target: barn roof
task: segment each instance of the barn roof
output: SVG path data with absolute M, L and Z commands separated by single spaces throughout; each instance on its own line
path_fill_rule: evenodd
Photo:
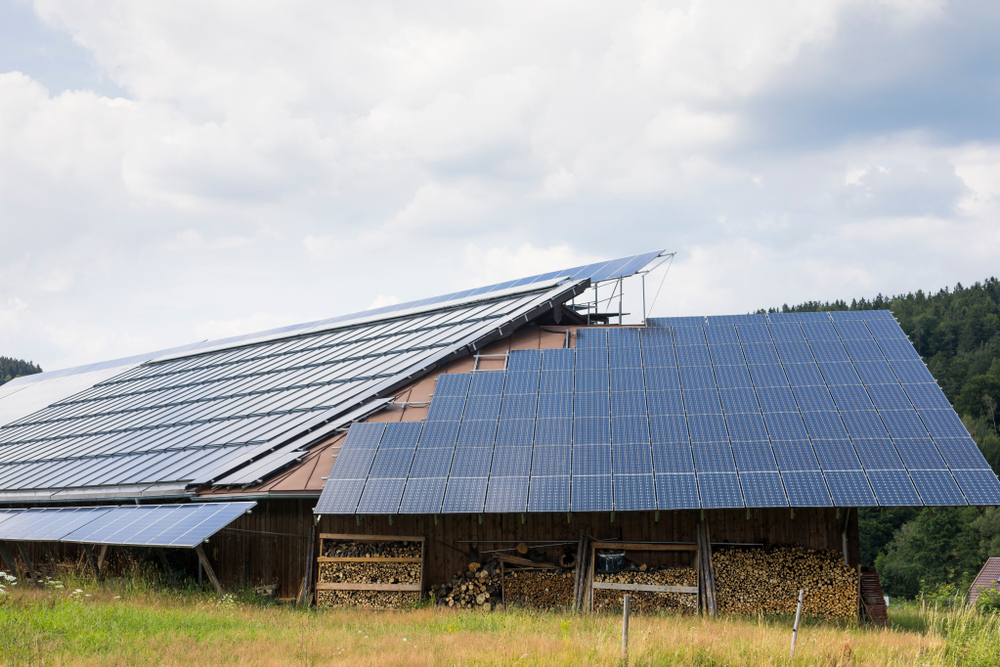
M 319 514 L 405 514 L 662 510 L 709 508 L 921 506 L 1000 505 L 1000 483 L 889 310 L 651 319 L 646 327 L 580 327 L 564 349 L 511 351 L 503 369 L 440 376 L 424 423 L 356 423 L 350 429 L 315 510 Z
M 989 557 L 983 567 L 974 580 L 969 590 L 968 597 L 969 604 L 975 605 L 981 593 L 985 590 L 997 589 L 1000 582 L 1000 557 Z
M 186 495 L 202 484 L 246 484 L 267 476 L 306 456 L 308 447 L 353 420 L 381 407 L 398 387 L 453 358 L 469 353 L 527 323 L 554 311 L 592 284 L 634 274 L 663 254 L 656 251 L 446 295 L 220 341 L 207 342 L 84 367 L 20 378 L 0 387 L 0 503 L 58 502 Z

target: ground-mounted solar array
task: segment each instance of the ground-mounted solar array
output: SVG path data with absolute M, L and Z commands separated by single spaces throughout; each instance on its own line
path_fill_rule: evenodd
M 354 424 L 340 452 L 315 512 L 322 514 L 363 514 L 623 511 L 716 508 L 1000 505 L 1000 483 L 889 311 L 850 311 L 650 320 L 649 326 L 578 329 L 575 349 L 511 352 L 506 370 L 440 376 L 425 423 Z

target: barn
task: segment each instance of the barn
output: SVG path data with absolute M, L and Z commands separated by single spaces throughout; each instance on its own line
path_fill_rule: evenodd
M 626 291 L 646 310 L 645 275 L 673 256 L 657 251 L 276 330 L 17 379 L 0 387 L 0 553 L 9 568 L 35 579 L 46 562 L 74 555 L 100 570 L 114 553 L 135 549 L 157 554 L 165 567 L 196 569 L 221 589 L 267 585 L 281 597 L 328 604 L 398 604 L 430 592 L 454 605 L 457 573 L 480 606 L 499 603 L 513 590 L 565 590 L 547 603 L 594 608 L 623 590 L 705 609 L 753 609 L 734 606 L 734 568 L 825 557 L 833 578 L 860 593 L 857 507 L 1000 505 L 1000 484 L 906 336 L 887 310 L 693 317 L 625 319 Z

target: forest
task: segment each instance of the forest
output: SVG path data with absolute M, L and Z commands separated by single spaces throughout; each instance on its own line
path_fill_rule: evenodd
M 791 312 L 890 309 L 948 397 L 995 472 L 1000 471 L 1000 433 L 997 425 L 1000 400 L 1000 281 L 992 278 L 966 287 L 960 283 L 932 294 L 921 291 L 896 296 L 831 302 L 810 302 L 757 312 Z M 1000 509 L 967 507 L 923 509 L 907 508 L 864 509 L 859 512 L 862 564 L 877 566 L 886 595 L 914 597 L 923 594 L 937 596 L 966 589 L 988 556 L 1000 556 Z
M 0 385 L 1 385 L 17 377 L 43 372 L 42 369 L 37 365 L 31 362 L 0 356 Z

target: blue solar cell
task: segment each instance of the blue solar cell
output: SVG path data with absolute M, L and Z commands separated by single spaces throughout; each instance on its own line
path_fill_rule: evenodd
M 678 372 L 681 382 L 681 386 L 685 389 L 712 388 L 716 386 L 714 375 L 711 367 L 700 367 L 690 366 L 688 367 L 679 367 Z M 675 387 L 663 386 L 653 386 L 652 389 L 669 389 Z
M 406 478 L 414 455 L 414 447 L 408 448 L 379 448 L 369 473 L 369 478 Z
M 873 336 L 879 340 L 890 339 L 909 340 L 896 321 L 867 321 L 866 325 Z
M 383 436 L 379 445 L 379 451 L 392 448 L 413 448 L 417 443 L 419 439 L 421 428 L 421 422 L 395 422 L 387 425 Z
M 572 470 L 572 445 L 555 445 L 554 446 L 538 447 L 534 448 L 531 469 L 531 476 L 571 475 Z
M 349 448 L 346 444 L 341 450 L 335 460 L 328 479 L 364 479 L 368 476 L 377 450 L 364 448 Z
M 820 464 L 824 471 L 833 470 L 860 470 L 862 466 L 850 441 L 845 438 L 843 439 L 813 440 L 813 446 Z
M 873 340 L 845 340 L 844 343 L 849 355 L 854 362 L 873 361 L 883 361 L 884 357 L 877 343 Z
M 873 403 L 879 411 L 891 411 L 904 410 L 912 412 L 913 407 L 905 393 L 899 384 L 872 384 L 866 386 L 867 391 Z
M 472 378 L 469 393 L 470 397 L 486 395 L 498 396 L 503 393 L 504 385 L 505 373 L 498 371 L 479 371 L 472 374 Z
M 371 449 L 377 448 L 384 432 L 385 428 L 385 423 L 354 423 L 349 430 L 343 446 L 350 449 L 368 448 Z
M 461 422 L 462 424 L 457 441 L 457 447 L 470 447 L 493 446 L 497 428 L 497 421 L 493 420 L 469 420 Z
M 415 478 L 426 478 L 445 477 L 449 474 L 454 448 L 418 448 L 414 457 L 409 476 L 411 480 Z
M 786 376 L 790 385 L 794 387 L 805 386 L 826 386 L 825 380 L 820 372 L 818 364 L 812 363 L 794 363 L 792 364 L 784 364 L 784 368 Z
M 690 441 L 686 418 L 682 415 L 650 415 L 649 420 L 650 427 L 651 441 L 655 443 L 671 443 L 678 442 L 686 444 Z
M 751 508 L 768 507 L 788 507 L 788 501 L 785 494 L 780 475 L 776 472 L 741 472 L 740 475 L 746 506 Z
M 681 474 L 659 474 L 655 476 L 658 506 L 660 510 L 696 509 L 700 507 L 698 488 L 695 473 L 683 473 Z
M 809 441 L 771 441 L 772 449 L 779 469 L 783 471 L 790 470 L 819 470 L 820 466 Z
M 614 510 L 619 511 L 634 511 L 653 510 L 657 509 L 657 504 L 655 490 L 656 485 L 652 474 L 639 474 L 635 475 L 615 475 L 614 480 Z
M 814 358 L 809 345 L 804 342 L 783 342 L 775 342 L 775 348 L 783 364 L 798 363 L 814 363 Z
M 805 343 L 805 338 L 800 325 L 796 322 L 772 321 L 768 326 L 772 339 L 776 342 L 782 342 Z
M 571 508 L 570 501 L 571 489 L 569 476 L 560 476 L 556 477 L 532 477 L 530 481 L 527 512 L 568 512 Z
M 706 509 L 721 508 L 744 508 L 743 498 L 737 473 L 704 473 L 698 472 L 698 484 L 700 491 L 702 507 Z
M 799 413 L 766 413 L 763 414 L 766 426 L 772 440 L 807 440 L 807 435 L 802 418 Z
M 675 347 L 675 351 L 677 358 L 678 366 L 710 366 L 712 362 L 707 345 L 679 345 Z
M 859 321 L 835 321 L 834 326 L 842 340 L 863 340 L 872 338 L 871 334 L 863 322 Z
M 668 390 L 676 390 L 680 389 L 680 384 L 677 369 L 672 367 L 654 368 L 644 368 L 644 379 L 647 390 L 653 391 Z
M 901 383 L 913 384 L 914 383 L 934 383 L 935 381 L 925 364 L 920 359 L 914 360 L 890 360 L 889 364 L 895 374 Z
M 760 414 L 746 413 L 737 413 L 735 414 L 725 414 L 725 420 L 728 427 L 729 437 L 734 440 L 753 441 L 768 439 L 763 420 Z
M 346 480 L 327 481 L 315 508 L 316 513 L 329 514 L 354 514 L 356 510 L 365 485 L 365 480 L 360 479 Z
M 573 475 L 612 475 L 612 448 L 608 445 L 574 445 L 572 458 L 573 470 Z
M 739 346 L 739 339 L 734 326 L 730 325 L 723 325 L 719 326 L 711 326 L 705 327 L 704 332 L 709 345 L 718 345 Z
M 748 387 L 752 386 L 752 381 L 748 369 L 745 365 L 741 366 L 735 365 L 715 365 L 715 372 L 716 378 L 719 387 Z
M 610 419 L 606 418 L 576 418 L 574 421 L 574 444 L 604 444 L 609 445 L 611 441 Z
M 505 420 L 520 419 L 534 419 L 536 415 L 536 408 L 538 400 L 538 394 L 516 394 L 504 396 L 500 414 L 500 417 Z M 555 394 L 547 394 L 547 396 L 559 396 Z
M 843 471 L 825 471 L 825 475 L 834 504 L 838 507 L 872 507 L 878 505 L 864 472 L 860 470 L 845 470 Z
M 483 513 L 488 484 L 488 479 L 484 477 L 453 477 L 449 479 L 442 507 L 442 513 Z
M 543 351 L 541 369 L 543 372 L 566 371 L 570 371 L 574 368 L 575 362 L 575 353 L 573 349 L 567 349 L 548 349 Z
M 792 391 L 796 402 L 802 411 L 836 411 L 836 406 L 828 389 L 824 386 L 792 386 Z
M 770 343 L 772 339 L 766 323 L 756 325 L 748 325 L 740 324 L 736 326 L 741 343 L 745 344 L 750 343 Z
M 416 479 L 411 475 L 407 482 L 399 510 L 399 514 L 436 514 L 440 512 L 447 481 L 446 477 L 430 478 L 420 478 Z
M 607 330 L 602 328 L 579 328 L 576 333 L 576 348 L 606 348 L 608 344 Z
M 573 443 L 572 436 L 573 421 L 569 419 L 539 419 L 536 423 L 535 436 L 534 443 L 536 447 L 540 445 L 564 445 Z
M 789 501 L 789 505 L 793 507 L 821 507 L 833 505 L 822 471 L 800 471 L 792 472 L 782 471 L 781 475 L 784 482 L 785 490 Z
M 716 442 L 712 443 L 692 443 L 692 452 L 696 469 L 699 473 L 704 472 L 732 472 L 736 470 L 731 447 L 728 442 Z
M 434 396 L 439 397 L 449 396 L 456 397 L 464 397 L 468 392 L 472 374 L 464 373 L 462 374 L 443 374 L 439 376 L 435 387 Z
M 682 393 L 679 391 L 646 391 L 646 398 L 647 408 L 650 415 L 657 415 L 684 414 L 684 406 L 682 398 Z
M 673 347 L 643 347 L 643 364 L 646 369 L 668 367 L 674 367 L 677 365 Z
M 505 385 L 505 395 L 512 395 L 533 394 L 539 391 L 540 374 L 536 372 L 512 372 L 507 374 Z
M 757 398 L 763 412 L 797 412 L 799 409 L 794 399 L 794 395 L 789 387 L 765 387 L 756 387 L 756 392 Z
M 919 383 L 917 384 L 903 384 L 902 387 L 914 408 L 921 410 L 949 410 L 953 408 L 948 401 L 940 387 L 935 383 Z
M 489 481 L 489 486 L 484 511 L 488 513 L 520 513 L 526 511 L 529 482 L 528 476 L 512 477 L 502 477 L 492 476 Z
M 840 417 L 837 412 L 803 412 L 802 417 L 809 435 L 814 441 L 817 439 L 830 439 L 847 438 L 848 434 Z
M 703 415 L 688 415 L 687 420 L 692 442 L 711 442 L 728 441 L 728 434 L 726 428 L 725 422 L 722 415 L 707 414 Z
M 644 347 L 648 346 L 650 347 L 673 346 L 673 339 L 669 327 L 657 327 L 650 323 L 648 327 L 640 329 L 640 344 Z
M 420 447 L 453 447 L 457 439 L 460 425 L 459 421 L 442 421 L 440 422 L 425 422 L 422 429 L 419 444 Z
M 643 391 L 633 391 L 619 392 L 615 391 L 610 394 L 611 415 L 614 417 L 629 416 L 641 416 L 644 418 L 648 414 L 646 406 L 645 395 Z
M 879 346 L 883 356 L 891 361 L 920 361 L 920 356 L 908 340 L 896 340 L 884 339 L 879 341 Z
M 650 436 L 647 416 L 643 414 L 641 415 L 613 416 L 611 419 L 612 439 L 613 443 L 650 443 Z
M 669 444 L 658 443 L 651 445 L 653 463 L 655 472 L 660 473 L 694 472 L 694 467 L 691 449 L 687 443 L 673 443 Z
M 852 443 L 865 470 L 898 470 L 904 467 L 892 443 L 887 437 L 879 438 L 862 438 L 854 437 Z
M 456 421 L 460 419 L 462 415 L 466 401 L 466 397 L 441 396 L 432 399 L 428 412 L 427 421 Z
M 614 510 L 614 498 L 612 476 L 608 475 L 600 475 L 572 476 L 572 512 L 606 512 Z
M 742 348 L 738 345 L 718 345 L 709 345 L 709 352 L 712 362 L 715 366 L 726 365 L 746 365 L 746 360 L 743 354 Z
M 847 363 L 850 359 L 842 342 L 837 339 L 832 341 L 810 341 L 810 347 L 816 360 L 821 363 Z
M 613 474 L 649 474 L 653 472 L 650 444 L 632 443 L 630 444 L 614 444 L 612 448 Z
M 953 410 L 920 410 L 918 413 L 928 432 L 935 438 L 964 438 L 970 436 L 961 420 Z
M 728 414 L 733 413 L 760 413 L 760 408 L 755 393 L 747 388 L 720 388 L 719 392 L 723 407 L 724 412 Z
M 609 373 L 605 370 L 578 370 L 576 374 L 575 387 L 575 392 L 601 392 L 608 391 L 609 387 Z
M 816 322 L 829 322 L 830 318 L 829 313 L 824 311 L 814 312 L 808 312 L 769 313 L 767 317 L 770 322 L 797 322 L 801 323 Z
M 543 371 L 540 376 L 539 392 L 544 393 L 570 393 L 573 391 L 574 381 L 573 372 L 569 371 L 555 371 L 549 372 Z
M 643 358 L 639 347 L 613 347 L 609 349 L 610 368 L 642 368 L 643 364 Z
M 969 436 L 964 438 L 939 438 L 935 440 L 938 449 L 951 469 L 984 469 L 990 467 L 976 444 Z
M 710 316 L 706 318 L 709 325 L 723 325 L 746 324 L 752 324 L 761 325 L 767 323 L 767 316 L 762 314 L 744 314 L 741 315 Z
M 819 366 L 824 378 L 829 386 L 840 385 L 861 385 L 861 382 L 851 363 L 820 363 Z
M 583 348 L 577 350 L 575 359 L 576 369 L 599 370 L 607 369 L 609 365 L 608 349 L 604 348 Z
M 537 415 L 539 419 L 571 419 L 574 413 L 574 394 L 570 393 L 564 393 L 560 394 L 540 394 L 538 398 L 537 411 Z M 595 394 L 577 393 L 577 401 L 582 397 L 593 396 Z M 605 402 L 607 399 L 606 394 L 596 394 L 598 399 L 603 395 Z
M 867 385 L 884 384 L 893 384 L 898 382 L 887 361 L 882 360 L 877 361 L 858 361 L 854 362 L 855 369 L 863 383 Z
M 781 364 L 774 346 L 770 341 L 765 343 L 743 343 L 742 348 L 748 364 L 753 365 Z
M 492 447 L 459 447 L 455 451 L 450 473 L 451 477 L 484 477 L 488 475 L 491 467 L 491 462 L 494 451 Z
M 533 437 L 535 426 L 535 420 L 501 420 L 498 425 L 497 435 L 495 443 L 497 447 L 506 446 L 531 446 L 533 442 Z
M 736 465 L 738 471 L 742 472 L 753 471 L 776 471 L 777 467 L 770 443 L 766 441 L 746 441 L 734 440 L 731 444 Z
M 494 395 L 484 395 L 470 396 L 467 400 L 464 411 L 462 416 L 463 420 L 470 420 L 497 419 L 499 415 L 502 396 L 499 393 Z
M 839 336 L 830 321 L 814 321 L 812 322 L 802 322 L 801 326 L 808 341 L 835 341 L 839 340 Z
M 1000 482 L 992 470 L 955 470 L 953 473 L 970 505 L 984 506 L 1000 506 Z
M 493 451 L 493 456 L 490 471 L 490 475 L 494 477 L 510 477 L 529 476 L 533 451 L 532 447 L 516 446 L 497 446 Z
M 540 370 L 542 355 L 541 350 L 511 350 L 508 357 L 507 369 L 508 373 L 513 372 L 536 372 Z
M 922 502 L 905 470 L 877 470 L 867 469 L 866 472 L 879 504 L 883 506 L 921 506 Z
M 610 404 L 610 397 L 608 392 L 577 392 L 575 395 L 575 405 L 572 410 L 576 417 L 609 417 L 611 413 Z
M 899 455 L 908 469 L 942 469 L 947 466 L 937 450 L 933 441 L 928 438 L 894 438 L 894 444 Z
M 890 435 L 894 438 L 927 438 L 927 431 L 917 414 L 913 409 L 909 410 L 881 410 L 880 414 L 885 425 Z
M 406 484 L 405 474 L 403 478 L 392 478 L 370 479 L 366 485 L 356 512 L 358 514 L 397 514 Z
M 681 326 L 679 327 L 672 327 L 672 331 L 675 345 L 703 345 L 707 342 L 704 333 L 704 326 Z
M 863 386 L 859 385 L 832 385 L 828 388 L 839 410 L 843 413 L 857 411 L 874 411 L 874 406 L 867 392 Z
M 949 471 L 945 470 L 910 470 L 910 476 L 925 506 L 963 506 L 969 504 Z
M 788 386 L 788 381 L 780 365 L 750 365 L 749 370 L 755 386 L 759 387 L 780 386 Z
M 641 392 L 644 388 L 643 372 L 641 368 L 618 369 L 612 368 L 610 372 L 610 383 L 612 392 L 638 391 Z
M 667 328 L 677 326 L 700 326 L 705 324 L 705 317 L 701 316 L 687 316 L 684 317 L 647 318 L 647 325 L 650 327 L 665 327 Z
M 684 403 L 687 414 L 722 414 L 722 408 L 717 389 L 712 388 L 710 389 L 690 389 L 683 392 Z

